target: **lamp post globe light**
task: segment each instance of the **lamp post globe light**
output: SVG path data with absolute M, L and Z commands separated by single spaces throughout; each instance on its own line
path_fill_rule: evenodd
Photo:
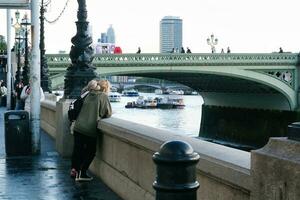
M 95 71 L 96 68 L 91 65 L 93 58 L 92 38 L 88 33 L 88 26 L 89 22 L 86 21 L 87 17 L 86 0 L 77 0 L 79 7 L 77 14 L 78 21 L 76 22 L 77 32 L 75 36 L 71 39 L 72 45 L 70 52 L 70 56 L 72 64 L 68 68 L 65 76 L 64 85 L 64 99 L 73 99 L 79 97 L 81 93 L 82 88 L 87 85 L 89 81 L 97 77 L 98 77 Z
M 45 41 L 44 32 L 44 22 L 45 18 L 44 14 L 46 10 L 46 8 L 45 7 L 50 4 L 51 0 L 46 1 L 42 0 L 41 2 L 40 13 L 40 55 L 41 61 L 40 59 L 41 77 L 41 86 L 44 92 L 51 92 L 51 81 L 49 78 L 49 71 L 47 63 L 47 59 L 45 55 L 46 50 L 45 49 L 45 44 L 44 39 Z
M 27 14 L 25 14 L 22 20 L 22 21 L 21 25 L 24 26 L 25 30 L 25 39 L 24 37 L 25 42 L 24 63 L 22 75 L 24 85 L 28 85 L 29 83 L 29 72 L 30 72 L 28 55 L 29 51 L 28 46 L 28 30 L 27 26 L 32 25 L 30 24 L 32 23 L 28 22 L 28 18 Z
M 214 53 L 216 52 L 216 48 L 215 47 L 218 43 L 218 39 L 216 38 L 214 38 L 214 34 L 211 34 L 210 38 L 207 38 L 207 44 L 211 46 L 211 52 Z

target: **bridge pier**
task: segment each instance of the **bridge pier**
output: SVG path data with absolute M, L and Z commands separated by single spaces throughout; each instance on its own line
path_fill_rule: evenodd
M 245 108 L 225 107 L 218 106 L 202 105 L 202 111 L 201 126 L 199 136 L 207 140 L 239 148 L 246 150 L 255 149 L 262 147 L 267 143 L 270 137 L 281 137 L 287 135 L 287 126 L 293 122 L 299 121 L 299 112 L 295 111 L 287 111 L 269 110 Z

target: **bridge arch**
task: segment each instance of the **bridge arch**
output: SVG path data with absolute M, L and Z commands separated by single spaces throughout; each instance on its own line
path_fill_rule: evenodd
M 297 88 L 298 86 L 297 79 L 299 60 L 298 54 L 287 53 L 279 54 L 273 54 L 183 54 L 143 54 L 139 55 L 133 54 L 111 55 L 96 55 L 93 65 L 97 67 L 97 72 L 101 75 L 121 75 L 140 76 L 164 79 L 180 83 L 188 86 L 200 92 L 205 97 L 206 103 L 218 104 L 222 105 L 222 101 L 226 100 L 228 105 L 224 106 L 230 106 L 228 101 L 235 101 L 234 103 L 251 99 L 251 102 L 264 100 L 261 108 L 277 109 L 284 110 L 295 110 L 298 105 L 297 98 Z M 49 60 L 55 61 L 52 65 L 55 70 L 61 70 L 59 66 L 65 65 L 69 62 L 69 58 L 64 58 L 60 57 Z M 291 74 L 292 81 L 285 81 L 281 78 L 274 76 L 275 71 L 286 71 Z M 275 98 L 277 102 L 273 105 L 269 105 Z M 253 108 L 259 104 L 252 104 Z M 215 100 L 219 98 L 219 103 Z M 239 99 L 239 96 L 245 96 Z
M 155 78 L 161 78 L 164 73 L 166 80 L 167 78 L 168 74 L 172 73 L 180 75 L 181 74 L 191 74 L 191 76 L 197 74 L 210 75 L 227 77 L 234 78 L 242 80 L 246 80 L 249 82 L 257 83 L 264 86 L 266 88 L 268 87 L 274 89 L 269 92 L 271 93 L 278 92 L 278 94 L 269 95 L 269 100 L 274 102 L 274 98 L 279 98 L 279 101 L 284 101 L 279 106 L 277 102 L 276 107 L 285 110 L 294 110 L 297 106 L 297 100 L 295 92 L 295 88 L 292 88 L 289 84 L 271 76 L 267 74 L 242 68 L 236 68 L 232 65 L 231 70 L 224 68 L 210 66 L 198 68 L 197 69 L 184 66 L 182 67 L 170 67 L 169 69 L 161 68 L 152 69 L 138 68 L 134 67 L 134 69 L 121 69 L 117 71 L 103 71 L 99 67 L 98 72 L 102 75 L 122 75 L 139 76 L 143 76 Z M 206 93 L 199 91 L 199 89 L 194 87 L 186 82 L 185 83 L 179 82 L 196 90 L 202 94 L 205 100 Z M 267 102 L 266 95 L 252 95 L 252 98 L 265 96 Z M 261 108 L 266 108 L 266 106 L 262 104 Z M 247 95 L 245 98 L 249 98 L 251 96 Z M 157 76 L 159 72 L 160 76 Z M 232 94 L 228 94 L 228 95 L 232 96 Z M 271 109 L 273 107 L 268 107 Z M 224 94 L 221 95 L 224 97 Z M 286 102 L 284 98 L 286 98 Z

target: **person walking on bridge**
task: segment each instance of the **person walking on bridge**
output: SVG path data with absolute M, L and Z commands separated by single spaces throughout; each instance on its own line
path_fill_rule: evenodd
M 187 47 L 187 49 L 186 53 L 192 53 L 189 47 Z
M 89 92 L 85 98 L 80 112 L 75 122 L 74 129 L 74 144 L 72 158 L 72 162 L 71 177 L 75 178 L 75 181 L 91 181 L 93 178 L 87 175 L 87 171 L 91 163 L 95 156 L 96 151 L 97 137 L 99 134 L 97 127 L 97 124 L 100 119 L 110 117 L 112 113 L 111 105 L 108 98 L 108 93 L 110 89 L 110 83 L 106 80 L 101 80 L 99 81 L 93 80 L 88 83 L 88 88 L 87 86 Z

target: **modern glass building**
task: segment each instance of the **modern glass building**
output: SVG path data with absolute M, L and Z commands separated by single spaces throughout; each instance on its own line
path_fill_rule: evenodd
M 114 28 L 113 30 L 112 26 L 111 24 L 107 31 L 107 41 L 108 43 L 112 43 L 115 44 L 115 37 Z
M 114 53 L 115 45 L 115 35 L 114 30 L 112 26 L 113 25 L 110 25 L 106 32 L 101 33 L 101 38 L 98 39 L 97 42 L 95 50 L 96 50 L 95 54 L 110 53 L 108 54 Z
M 165 16 L 160 22 L 160 53 L 168 53 L 172 52 L 172 50 L 178 51 L 179 52 L 182 46 L 182 21 L 183 20 L 178 17 L 172 16 Z

